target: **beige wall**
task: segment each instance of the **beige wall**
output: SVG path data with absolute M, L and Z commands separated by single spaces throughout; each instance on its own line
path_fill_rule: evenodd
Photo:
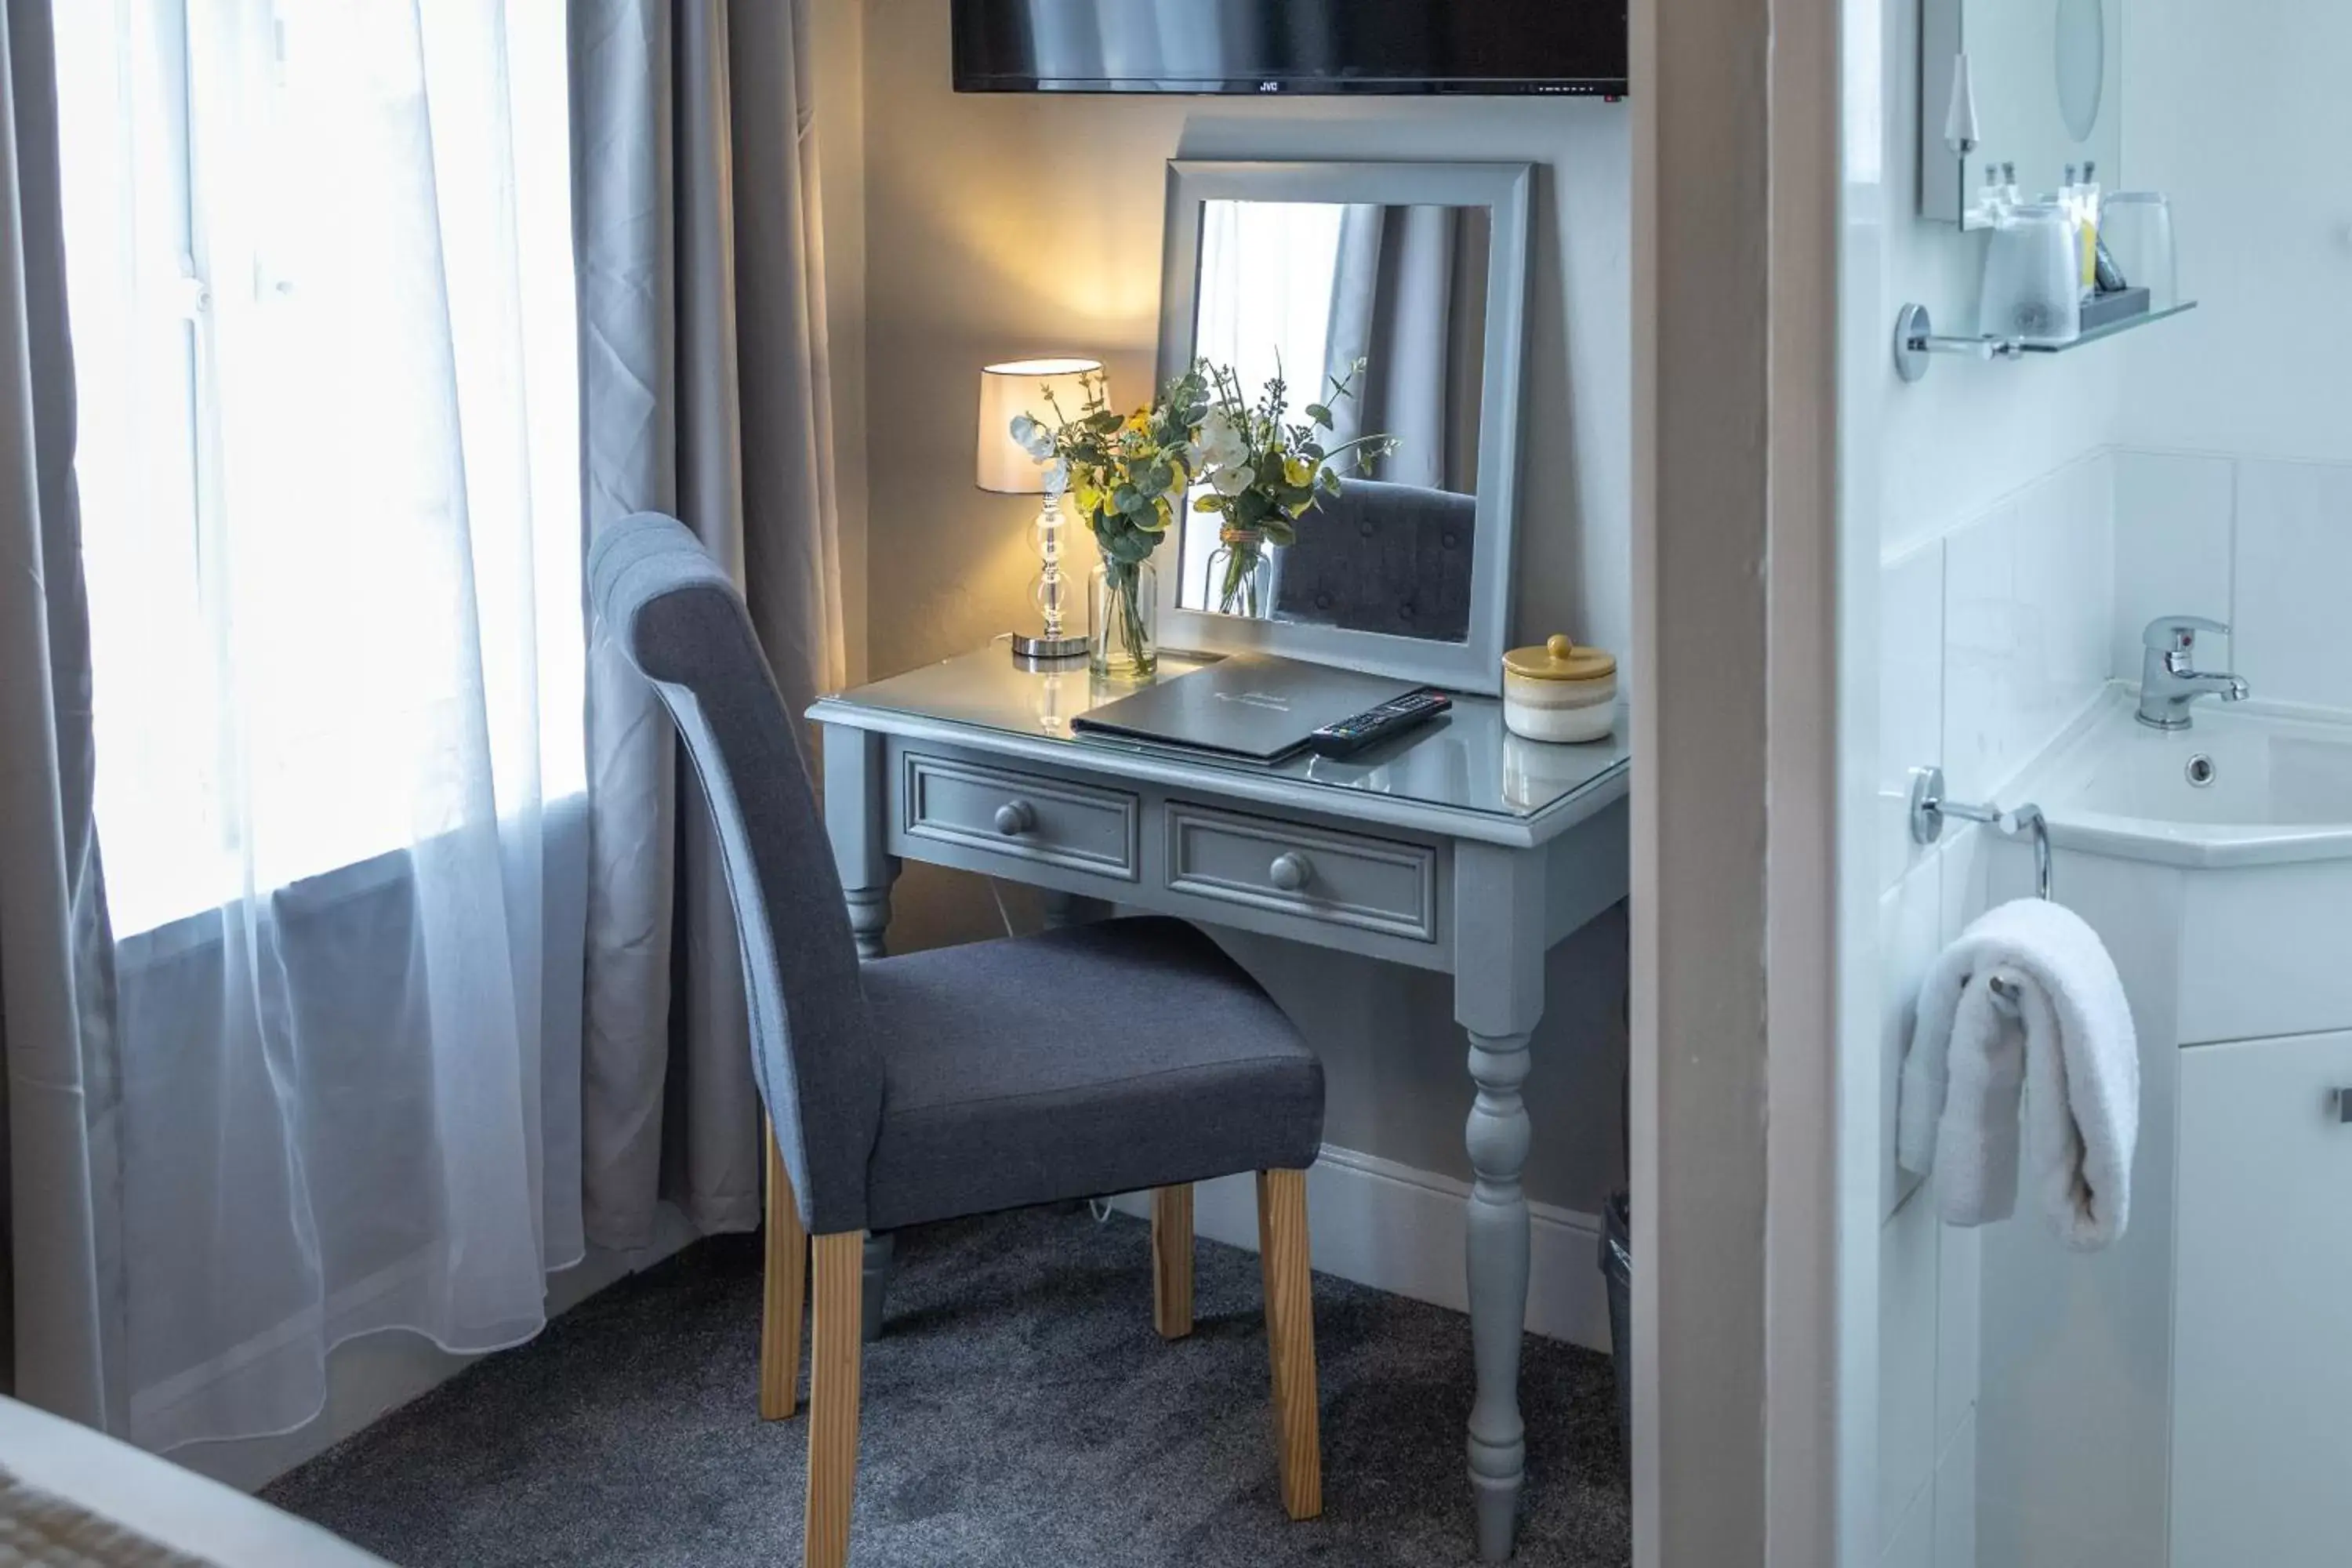
M 1624 651 L 1629 642 L 1629 120 L 1623 105 L 1545 100 L 1250 100 L 954 95 L 950 89 L 948 0 L 867 0 L 863 49 L 868 667 L 877 676 L 966 650 L 1007 628 L 1026 599 L 1029 501 L 979 493 L 971 485 L 977 369 L 992 360 L 1061 349 L 1099 354 L 1122 401 L 1142 401 L 1152 378 L 1165 161 L 1171 156 L 1496 159 L 1539 164 L 1515 632 L 1525 641 L 1559 630 Z M 1331 1142 L 1421 1168 L 1467 1177 L 1459 1138 L 1470 1095 L 1445 981 L 1255 941 L 1243 956 L 1309 1030 L 1329 1069 Z M 1533 1199 L 1591 1212 L 1617 1167 L 1625 928 L 1619 911 L 1552 954 L 1550 1007 L 1528 1092 L 1538 1134 L 1526 1180 Z M 893 941 L 904 946 L 986 935 L 1002 929 L 985 883 L 912 867 L 899 886 Z M 1014 923 L 1034 925 L 1034 902 L 1005 889 Z

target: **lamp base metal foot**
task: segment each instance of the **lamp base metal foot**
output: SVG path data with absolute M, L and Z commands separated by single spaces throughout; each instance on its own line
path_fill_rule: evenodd
M 1052 637 L 1017 633 L 1012 634 L 1010 646 L 1013 656 L 1018 662 L 1046 661 L 1085 657 L 1091 649 L 1091 639 L 1085 635 Z

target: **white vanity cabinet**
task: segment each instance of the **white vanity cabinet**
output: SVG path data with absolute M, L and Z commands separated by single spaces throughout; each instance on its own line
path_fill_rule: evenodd
M 2171 1568 L 2336 1568 L 2352 1558 L 2345 1505 L 2352 1489 L 2352 1122 L 2345 1121 L 2338 1091 L 2352 1090 L 2352 1032 L 2189 1047 L 2181 1053 L 2173 1411 Z

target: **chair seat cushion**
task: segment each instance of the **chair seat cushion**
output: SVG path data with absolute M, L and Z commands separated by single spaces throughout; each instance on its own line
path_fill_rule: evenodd
M 1178 921 L 1145 917 L 1071 928 L 1030 938 L 964 945 L 871 963 L 863 971 L 885 1081 L 882 1123 L 868 1171 L 868 1226 L 877 1230 L 1052 1201 L 1167 1185 L 1261 1169 L 1306 1169 L 1319 1151 L 1325 1091 L 1320 1063 L 1266 994 L 1199 931 Z

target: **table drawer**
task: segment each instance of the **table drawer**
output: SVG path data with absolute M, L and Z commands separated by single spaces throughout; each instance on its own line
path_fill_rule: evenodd
M 939 840 L 1022 859 L 1133 881 L 1138 876 L 1139 799 L 1126 792 L 909 752 L 903 756 L 902 830 L 909 837 Z
M 1171 802 L 1167 808 L 1168 877 L 1171 889 L 1203 898 L 1296 914 L 1308 919 L 1426 942 L 1437 940 L 1437 853 L 1427 846 L 1349 835 Z

